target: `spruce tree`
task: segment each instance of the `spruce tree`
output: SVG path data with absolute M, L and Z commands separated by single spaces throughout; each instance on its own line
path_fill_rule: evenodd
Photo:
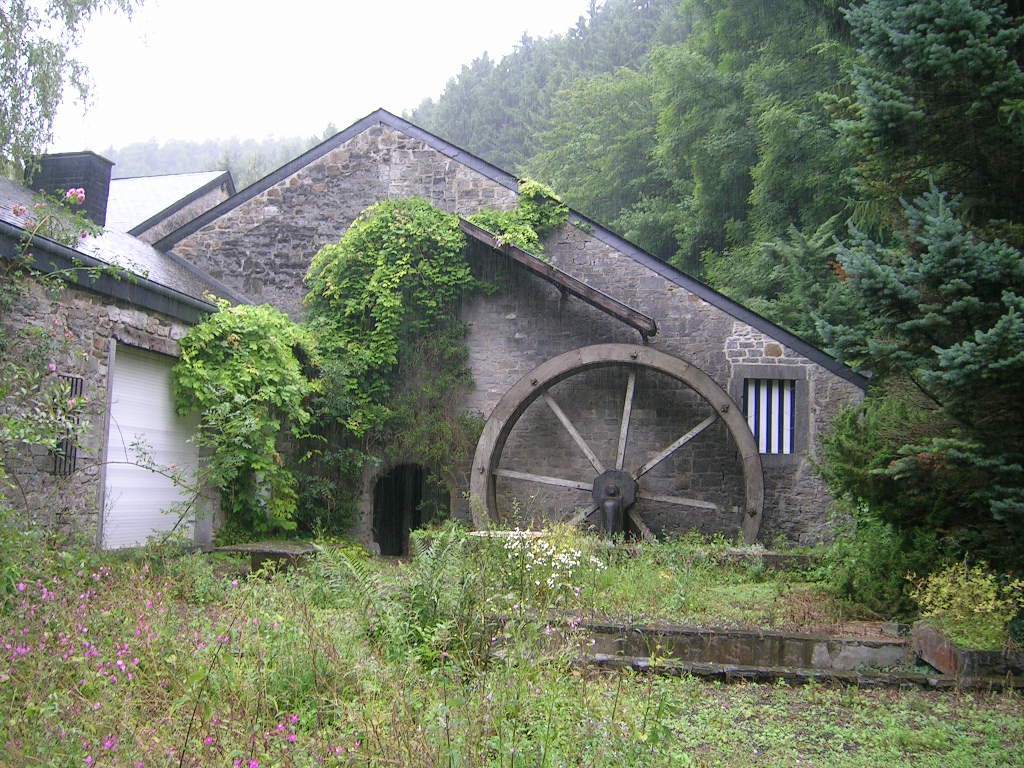
M 1012 568 L 1024 564 L 1024 551 L 1015 538 L 1024 523 L 1024 410 L 1020 406 L 1020 381 L 1024 379 L 1024 258 L 1019 250 L 1003 241 L 982 239 L 959 216 L 960 203 L 934 188 L 904 208 L 905 229 L 894 244 L 882 244 L 860 232 L 837 252 L 845 298 L 855 311 L 849 323 L 821 323 L 821 333 L 842 359 L 875 373 L 874 393 L 858 413 L 846 415 L 826 441 L 826 471 L 835 489 L 868 503 L 885 518 L 903 529 L 923 528 L 940 531 L 958 548 Z

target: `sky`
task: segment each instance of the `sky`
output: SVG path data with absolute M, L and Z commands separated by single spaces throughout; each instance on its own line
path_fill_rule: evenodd
M 486 51 L 495 61 L 512 52 L 524 33 L 536 38 L 565 33 L 590 6 L 587 0 L 285 0 L 148 0 L 130 18 L 103 14 L 91 19 L 76 57 L 89 68 L 93 91 L 87 107 L 68 98 L 57 116 L 50 152 L 97 150 L 151 140 L 286 137 L 320 135 L 330 122 L 340 130 L 380 107 L 399 115 L 428 98 L 437 98 L 450 78 Z

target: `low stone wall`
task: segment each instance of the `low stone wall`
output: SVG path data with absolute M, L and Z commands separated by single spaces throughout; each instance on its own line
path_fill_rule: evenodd
M 838 671 L 850 671 L 870 668 L 881 669 L 913 666 L 914 655 L 905 639 L 879 639 L 843 638 L 809 634 L 682 627 L 662 625 L 633 626 L 610 623 L 586 623 L 580 624 L 578 629 L 592 640 L 591 653 L 634 657 L 645 657 L 681 661 L 764 667 L 784 667 Z
M 925 623 L 919 622 L 912 627 L 911 639 L 913 649 L 923 660 L 943 673 L 953 675 L 966 684 L 973 684 L 987 677 L 996 676 L 1009 676 L 1024 679 L 1024 652 L 1004 650 L 994 651 L 984 651 L 962 648 L 947 638 L 941 632 Z

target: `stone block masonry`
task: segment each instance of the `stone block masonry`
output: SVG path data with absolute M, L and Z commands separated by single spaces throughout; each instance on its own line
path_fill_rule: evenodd
M 140 310 L 75 287 L 68 287 L 56 297 L 39 284 L 29 283 L 23 300 L 16 303 L 3 321 L 3 326 L 13 339 L 18 339 L 20 331 L 34 327 L 59 337 L 67 335 L 68 352 L 56 362 L 56 375 L 80 377 L 88 403 L 85 414 L 89 427 L 78 445 L 74 471 L 66 476 L 54 475 L 54 454 L 44 447 L 9 444 L 3 446 L 5 466 L 14 486 L 7 495 L 16 507 L 26 511 L 33 522 L 61 535 L 80 534 L 95 539 L 100 527 L 102 491 L 111 349 L 118 342 L 174 357 L 179 355 L 179 341 L 188 330 L 185 324 L 162 315 Z M 19 353 L 16 344 L 11 353 Z
M 830 537 L 827 489 L 811 465 L 819 433 L 827 427 L 840 405 L 860 400 L 863 391 L 760 331 L 730 315 L 569 223 L 546 242 L 546 254 L 555 266 L 657 320 L 659 330 L 649 346 L 696 364 L 739 402 L 744 376 L 770 377 L 781 374 L 802 381 L 799 406 L 807 416 L 801 420 L 800 454 L 777 463 L 765 456 L 766 496 L 761 540 L 785 539 L 807 545 Z M 587 304 L 563 296 L 555 287 L 520 270 L 496 272 L 494 266 L 479 262 L 475 267 L 484 277 L 499 274 L 498 292 L 466 303 L 462 315 L 469 325 L 470 362 L 476 386 L 467 396 L 465 407 L 487 417 L 503 394 L 520 378 L 549 358 L 577 347 L 609 342 L 641 343 L 637 332 Z M 695 440 L 697 467 L 679 467 L 673 484 L 664 492 L 702 497 L 727 507 L 738 502 L 732 493 L 739 472 L 724 433 L 706 445 Z M 736 535 L 735 520 L 666 506 L 653 514 L 655 529 L 692 528 Z M 553 458 L 544 455 L 541 446 L 550 446 L 557 433 L 538 432 L 531 436 L 529 425 L 523 439 L 534 444 L 535 467 L 550 466 Z M 533 429 L 549 429 L 542 408 Z M 618 417 L 615 413 L 605 431 L 618 429 Z M 528 498 L 531 492 L 524 483 L 518 492 Z M 508 447 L 521 453 L 527 448 L 515 443 Z M 545 489 L 538 498 L 545 501 L 553 494 Z M 560 446 L 563 456 L 575 450 L 570 446 Z M 518 460 L 529 465 L 529 457 L 519 456 Z
M 380 200 L 422 196 L 444 211 L 464 215 L 486 208 L 511 208 L 517 198 L 506 177 L 430 137 L 390 117 L 367 127 L 174 243 L 174 251 L 255 303 L 273 303 L 296 319 L 303 317 L 304 276 L 314 254 L 325 244 L 336 242 L 362 211 Z M 863 393 L 857 384 L 814 361 L 771 334 L 771 326 L 728 311 L 726 299 L 717 304 L 711 291 L 690 290 L 691 283 L 668 268 L 638 258 L 611 239 L 567 223 L 548 239 L 545 256 L 566 273 L 655 319 L 659 329 L 650 346 L 695 364 L 738 402 L 745 378 L 785 378 L 797 382 L 797 452 L 791 456 L 764 456 L 766 499 L 761 539 L 782 537 L 805 544 L 828 538 L 827 495 L 811 464 L 817 439 L 843 404 L 858 402 Z M 471 261 L 478 275 L 496 284 L 496 293 L 465 299 L 459 311 L 468 328 L 469 363 L 476 384 L 463 400 L 463 409 L 486 418 L 513 384 L 541 363 L 571 349 L 601 343 L 642 343 L 638 334 L 628 326 L 487 251 L 473 250 Z M 736 456 L 724 431 L 709 430 L 688 456 L 674 456 L 658 478 L 667 493 L 712 493 L 726 509 L 735 504 Z M 538 472 L 547 465 L 571 470 L 576 448 L 540 414 L 535 421 L 536 436 L 508 446 Z M 688 419 L 698 419 L 699 404 L 656 392 L 640 410 L 652 425 L 653 442 L 666 438 Z M 597 419 L 593 441 L 604 444 L 617 428 L 618 416 L 601 410 L 593 396 L 606 383 L 586 394 L 566 396 L 580 419 Z M 735 523 L 696 512 L 677 514 L 667 510 L 657 515 L 659 529 L 695 527 L 735 534 Z M 373 483 L 385 467 L 367 473 L 360 533 L 369 538 Z M 452 496 L 458 514 L 470 516 L 460 488 Z M 468 476 L 472 456 L 468 456 L 461 473 Z M 551 446 L 561 452 L 552 459 Z
M 515 205 L 515 193 L 434 150 L 421 141 L 386 126 L 377 126 L 360 134 L 306 166 L 277 185 L 267 189 L 174 246 L 174 253 L 198 266 L 255 303 L 270 303 L 286 311 L 294 320 L 303 318 L 304 277 L 313 256 L 325 245 L 337 242 L 362 210 L 382 200 L 422 196 L 444 211 L 465 215 L 484 208 L 509 208 Z

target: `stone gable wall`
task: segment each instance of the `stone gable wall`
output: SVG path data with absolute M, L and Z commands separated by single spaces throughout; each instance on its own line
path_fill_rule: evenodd
M 229 198 L 229 183 L 225 181 L 190 203 L 137 235 L 140 240 L 152 244 Z
M 508 208 L 515 204 L 514 193 L 459 162 L 389 127 L 379 126 L 364 132 L 181 241 L 173 250 L 254 301 L 272 303 L 299 319 L 302 315 L 303 277 L 314 254 L 325 244 L 337 241 L 360 212 L 377 201 L 420 195 L 447 211 L 464 215 L 486 207 Z M 694 363 L 737 399 L 744 377 L 785 377 L 799 380 L 798 408 L 804 414 L 798 447 L 813 455 L 816 439 L 840 405 L 858 401 L 863 393 L 855 386 L 573 225 L 565 225 L 547 241 L 547 256 L 557 266 L 586 283 L 655 318 L 660 329 L 650 346 Z M 478 274 L 499 287 L 493 295 L 465 300 L 460 313 L 469 326 L 468 342 L 475 389 L 465 396 L 464 408 L 485 417 L 516 380 L 544 361 L 576 347 L 605 342 L 641 343 L 638 332 L 488 252 L 472 257 Z M 760 537 L 768 542 L 778 536 L 805 543 L 828 538 L 827 497 L 805 454 L 789 457 L 765 457 L 766 509 Z M 735 502 L 736 457 L 722 448 L 729 436 L 711 429 L 705 446 L 695 445 L 692 457 L 672 457 L 678 464 L 660 480 L 672 494 L 714 494 L 726 506 Z M 525 442 L 514 450 L 535 452 L 536 473 L 566 457 L 549 455 L 561 436 L 540 413 L 526 429 Z M 729 521 L 695 513 L 676 513 L 659 511 L 661 524 L 690 526 L 728 530 Z M 654 420 L 683 413 L 699 421 L 699 405 L 671 393 L 671 408 L 653 401 L 644 406 Z M 374 473 L 366 477 L 365 516 L 356 530 L 369 544 Z M 582 416 L 596 414 L 584 396 L 567 395 Z M 469 516 L 465 503 L 458 492 L 453 498 L 458 512 Z M 604 417 L 608 431 L 617 429 L 613 419 Z M 568 454 L 575 449 L 558 444 L 557 450 Z M 669 440 L 674 427 L 664 427 Z
M 778 537 L 809 544 L 829 537 L 825 483 L 814 473 L 808 457 L 816 454 L 817 438 L 843 404 L 859 402 L 863 391 L 756 329 L 721 310 L 576 227 L 567 224 L 545 244 L 550 262 L 581 280 L 657 320 L 659 331 L 648 343 L 654 348 L 696 364 L 739 403 L 743 378 L 793 378 L 803 382 L 798 389 L 797 408 L 807 413 L 797 426 L 802 432 L 796 446 L 802 454 L 790 457 L 763 456 L 766 486 L 765 514 L 759 538 L 768 542 Z M 563 296 L 555 287 L 521 269 L 503 270 L 499 256 L 477 255 L 477 272 L 499 285 L 498 293 L 468 302 L 462 312 L 469 325 L 470 363 L 477 388 L 466 396 L 466 407 L 486 417 L 504 394 L 519 379 L 545 360 L 577 347 L 601 343 L 642 343 L 637 331 L 577 299 Z M 729 495 L 721 496 L 721 483 L 732 483 L 739 468 L 734 464 L 729 472 L 703 471 L 698 467 L 679 468 L 687 475 L 683 486 L 665 491 L 729 503 Z M 541 448 L 552 441 L 540 415 L 533 442 L 537 447 L 537 474 L 552 463 Z M 708 527 L 705 516 L 678 510 L 678 521 L 686 526 L 729 531 L 730 521 Z M 718 448 L 709 448 L 704 460 L 722 466 L 728 463 Z M 610 430 L 618 429 L 616 421 L 606 426 Z M 728 440 L 723 432 L 715 440 Z
M 515 205 L 515 193 L 416 140 L 383 125 L 363 132 L 173 246 L 174 253 L 199 267 L 255 303 L 272 303 L 297 320 L 303 316 L 304 277 L 313 256 L 326 244 L 337 242 L 357 216 L 370 205 L 383 200 L 422 196 L 444 211 L 465 215 L 483 208 L 507 208 Z
M 114 342 L 120 342 L 174 357 L 179 355 L 179 341 L 189 328 L 182 323 L 157 313 L 146 312 L 81 289 L 67 288 L 55 297 L 37 283 L 30 283 L 24 300 L 17 303 L 3 320 L 3 327 L 16 339 L 19 330 L 35 326 L 68 339 L 70 350 L 62 359 L 56 359 L 57 373 L 40 370 L 40 375 L 65 375 L 82 377 L 88 403 L 85 417 L 91 425 L 78 445 L 76 472 L 66 477 L 53 475 L 54 457 L 46 448 L 16 444 L 3 446 L 6 468 L 15 485 L 7 494 L 9 500 L 35 522 L 62 535 L 83 534 L 98 541 L 108 407 L 108 391 L 110 356 Z

